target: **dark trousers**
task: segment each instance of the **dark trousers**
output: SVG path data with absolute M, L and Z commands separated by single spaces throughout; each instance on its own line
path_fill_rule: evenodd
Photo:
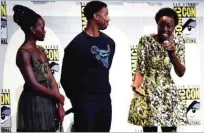
M 95 96 L 89 95 L 85 95 L 87 96 L 80 97 L 80 101 L 79 99 L 75 100 L 72 100 L 72 104 L 74 112 L 74 131 L 77 132 L 109 132 L 110 130 L 112 118 L 112 109 L 111 100 L 109 95 L 101 96 L 99 95 Z

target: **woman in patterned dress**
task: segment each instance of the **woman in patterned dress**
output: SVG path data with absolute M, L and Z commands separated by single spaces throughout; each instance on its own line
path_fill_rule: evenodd
M 15 23 L 17 23 L 25 33 L 25 40 L 18 50 L 16 59 L 16 63 L 25 81 L 24 88 L 19 99 L 18 110 L 17 115 L 17 132 L 54 132 L 58 130 L 60 122 L 62 122 L 64 117 L 64 111 L 63 106 L 64 100 L 64 96 L 59 93 L 58 87 L 54 78 L 48 65 L 48 60 L 45 53 L 44 49 L 41 47 L 36 45 L 36 41 L 43 41 L 45 36 L 45 32 L 44 28 L 45 24 L 43 18 L 39 15 L 30 9 L 24 6 L 19 5 L 15 5 L 13 9 L 14 13 L 13 18 Z
M 174 31 L 175 27 L 178 23 L 178 18 L 177 14 L 173 9 L 169 8 L 161 8 L 155 16 L 158 28 L 158 34 L 145 35 L 141 37 L 138 46 L 137 50 L 136 71 L 133 86 L 135 94 L 130 106 L 128 122 L 132 124 L 142 126 L 144 132 L 157 132 L 157 126 L 161 126 L 163 132 L 176 132 L 177 127 L 181 125 L 185 125 L 187 123 L 186 108 L 182 103 L 178 91 L 170 74 L 172 66 L 179 77 L 183 76 L 185 72 L 185 50 L 184 43 L 183 39 L 174 37 Z

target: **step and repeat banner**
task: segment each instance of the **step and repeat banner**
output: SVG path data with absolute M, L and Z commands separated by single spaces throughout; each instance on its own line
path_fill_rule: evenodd
M 171 72 L 173 78 L 179 90 L 183 103 L 187 107 L 188 126 L 178 127 L 178 131 L 184 132 L 187 131 L 192 131 L 196 132 L 203 131 L 202 121 L 203 113 L 201 113 L 200 98 L 201 91 L 200 86 L 200 44 L 201 46 L 200 39 L 202 35 L 202 24 L 204 22 L 202 10 L 204 6 L 203 2 L 182 2 L 159 1 L 155 2 L 107 2 L 109 11 L 109 15 L 111 20 L 108 28 L 102 32 L 109 35 L 116 42 L 116 49 L 115 54 L 110 72 L 110 81 L 112 88 L 112 94 L 111 92 L 113 110 L 112 119 L 111 132 L 126 132 L 124 131 L 137 132 L 142 131 L 142 127 L 138 126 L 132 125 L 127 122 L 130 103 L 133 97 L 133 92 L 131 87 L 134 74 L 135 74 L 136 64 L 137 46 L 141 36 L 153 33 L 157 33 L 157 26 L 154 17 L 157 11 L 161 8 L 166 7 L 170 7 L 176 11 L 179 17 L 179 22 L 175 29 L 175 35 L 178 36 L 183 37 L 185 41 L 185 61 L 186 71 L 183 77 L 176 76 L 173 68 Z M 64 49 L 75 36 L 86 28 L 87 22 L 84 13 L 85 2 L 63 1 L 42 2 L 22 1 L 1 1 L 1 44 L 0 48 L 3 47 L 6 49 L 6 55 L 0 53 L 0 58 L 3 58 L 4 62 L 0 67 L 2 71 L 0 73 L 3 78 L 2 84 L 1 101 L 1 132 L 16 132 L 16 116 L 19 97 L 23 89 L 24 80 L 19 70 L 16 65 L 16 54 L 18 49 L 23 42 L 25 37 L 24 34 L 17 24 L 13 20 L 13 6 L 17 4 L 26 6 L 41 15 L 45 21 L 46 36 L 44 42 L 37 42 L 37 45 L 43 46 L 46 51 L 50 66 L 53 74 L 58 84 L 61 93 L 65 95 L 64 91 L 60 84 L 61 66 L 64 53 Z M 73 113 L 65 116 L 63 124 L 65 131 L 69 132 L 73 124 Z M 68 98 L 65 99 L 65 110 L 71 109 L 71 105 Z

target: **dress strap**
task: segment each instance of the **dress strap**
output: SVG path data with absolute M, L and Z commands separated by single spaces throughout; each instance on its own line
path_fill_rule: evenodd
M 32 56 L 30 57 L 34 57 L 34 55 L 33 51 L 29 50 L 24 47 L 20 47 L 19 50 L 20 51 L 26 51 Z

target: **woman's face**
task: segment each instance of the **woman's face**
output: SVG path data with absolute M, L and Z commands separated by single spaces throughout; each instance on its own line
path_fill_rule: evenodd
M 34 35 L 36 39 L 36 40 L 43 41 L 45 37 L 45 32 L 46 34 L 44 27 L 45 27 L 45 23 L 43 19 L 41 18 L 39 18 L 35 26 L 34 25 L 35 31 Z
M 160 40 L 165 41 L 165 40 L 169 40 L 170 37 L 172 37 L 174 30 L 174 28 L 175 26 L 173 17 L 165 16 L 163 16 L 159 19 L 158 24 L 158 33 Z

